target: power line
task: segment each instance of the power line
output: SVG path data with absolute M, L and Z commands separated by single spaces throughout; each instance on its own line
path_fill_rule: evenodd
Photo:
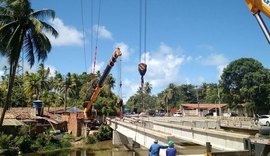
M 146 47 L 147 43 L 146 39 L 147 33 L 147 0 L 145 0 L 145 15 L 144 30 L 144 63 L 146 63 Z
M 95 51 L 94 58 L 94 64 L 92 73 L 94 74 L 95 73 L 96 59 L 98 50 L 98 46 L 99 32 L 100 23 L 101 11 L 101 4 L 102 0 L 100 0 L 99 3 L 98 18 L 98 22 L 96 30 L 96 42 L 95 49 L 94 53 Z
M 90 48 L 91 46 L 90 54 L 91 52 L 90 57 L 90 61 L 91 71 L 93 71 L 92 67 L 93 68 L 92 64 L 93 62 L 93 50 L 92 52 L 93 48 L 93 16 L 94 18 L 93 11 L 93 0 L 89 0 L 92 2 L 90 3 L 91 7 L 90 5 L 91 11 L 91 21 L 90 19 L 91 24 L 90 22 L 92 28 L 91 31 L 91 45 Z
M 82 23 L 83 37 L 83 45 L 84 57 L 85 71 L 87 72 L 86 57 L 85 42 L 85 37 L 84 22 L 84 18 L 83 5 L 83 1 L 81 0 L 81 19 Z

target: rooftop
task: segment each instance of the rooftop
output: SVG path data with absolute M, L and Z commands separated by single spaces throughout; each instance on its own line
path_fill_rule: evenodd
M 200 104 L 181 104 L 182 107 L 185 107 L 195 109 L 199 108 L 202 109 L 209 109 L 220 108 L 218 107 L 222 108 L 228 105 L 226 104 L 204 104 L 198 103 Z

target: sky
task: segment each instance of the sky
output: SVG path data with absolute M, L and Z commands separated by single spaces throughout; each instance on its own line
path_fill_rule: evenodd
M 46 21 L 57 30 L 59 34 L 58 38 L 49 37 L 53 47 L 45 62 L 46 67 L 50 67 L 51 71 L 57 71 L 63 74 L 70 72 L 80 74 L 84 72 L 90 73 L 93 69 L 94 48 L 97 44 L 97 51 L 95 71 L 100 70 L 102 73 L 116 47 L 120 47 L 123 54 L 121 57 L 121 67 L 119 63 L 115 64 L 111 72 L 116 79 L 115 93 L 119 95 L 119 83 L 121 77 L 122 85 L 122 94 L 124 101 L 136 93 L 140 84 L 140 75 L 137 68 L 139 63 L 143 62 L 147 64 L 147 71 L 144 77 L 145 82 L 149 82 L 152 86 L 152 94 L 156 94 L 162 91 L 171 83 L 200 85 L 205 82 L 208 83 L 217 83 L 223 70 L 230 62 L 244 57 L 253 58 L 262 63 L 264 67 L 270 68 L 270 47 L 265 38 L 257 22 L 247 7 L 244 0 L 207 0 L 203 1 L 185 0 L 147 0 L 147 5 L 145 10 L 144 0 L 141 6 L 139 0 L 42 0 L 31 0 L 33 10 L 45 9 L 43 8 L 53 9 L 56 13 L 55 19 Z M 3 66 L 7 64 L 7 60 L 0 55 L 0 75 L 4 75 Z M 25 70 L 35 71 L 39 63 L 37 61 L 31 70 L 28 64 L 24 63 Z M 269 19 L 263 16 L 267 25 L 270 25 Z

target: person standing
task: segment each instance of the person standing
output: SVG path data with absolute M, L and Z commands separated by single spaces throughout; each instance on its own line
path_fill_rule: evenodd
M 176 150 L 174 146 L 174 142 L 173 141 L 169 141 L 168 144 L 169 146 L 166 150 L 166 156 L 176 156 L 177 151 Z
M 154 144 L 151 145 L 149 151 L 149 156 L 159 156 L 160 149 L 164 149 L 169 147 L 167 146 L 165 146 L 158 144 L 158 140 L 156 140 L 155 139 Z

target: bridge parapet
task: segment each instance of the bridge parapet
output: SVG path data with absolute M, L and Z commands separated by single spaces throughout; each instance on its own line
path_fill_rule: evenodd
M 160 121 L 153 118 L 137 118 L 133 119 L 125 119 L 118 122 L 116 127 L 111 125 L 111 127 L 123 134 L 127 136 L 133 136 L 133 140 L 138 138 L 134 137 L 136 133 L 140 132 L 142 134 L 141 138 L 149 137 L 148 141 L 143 141 L 142 145 L 146 147 L 150 146 L 154 139 L 156 138 L 165 142 L 170 139 L 175 141 L 180 142 L 184 140 L 202 145 L 204 146 L 206 142 L 211 142 L 212 146 L 216 149 L 232 151 L 235 150 L 244 150 L 244 139 L 252 137 L 249 135 L 239 134 L 237 133 L 227 132 L 219 128 L 219 121 L 213 121 L 209 120 L 203 121 L 192 120 L 188 122 L 188 121 L 175 121 L 164 118 Z M 133 131 L 133 135 L 128 131 L 132 129 Z M 147 142 L 147 144 L 143 143 Z M 120 126 L 121 128 L 117 127 Z

